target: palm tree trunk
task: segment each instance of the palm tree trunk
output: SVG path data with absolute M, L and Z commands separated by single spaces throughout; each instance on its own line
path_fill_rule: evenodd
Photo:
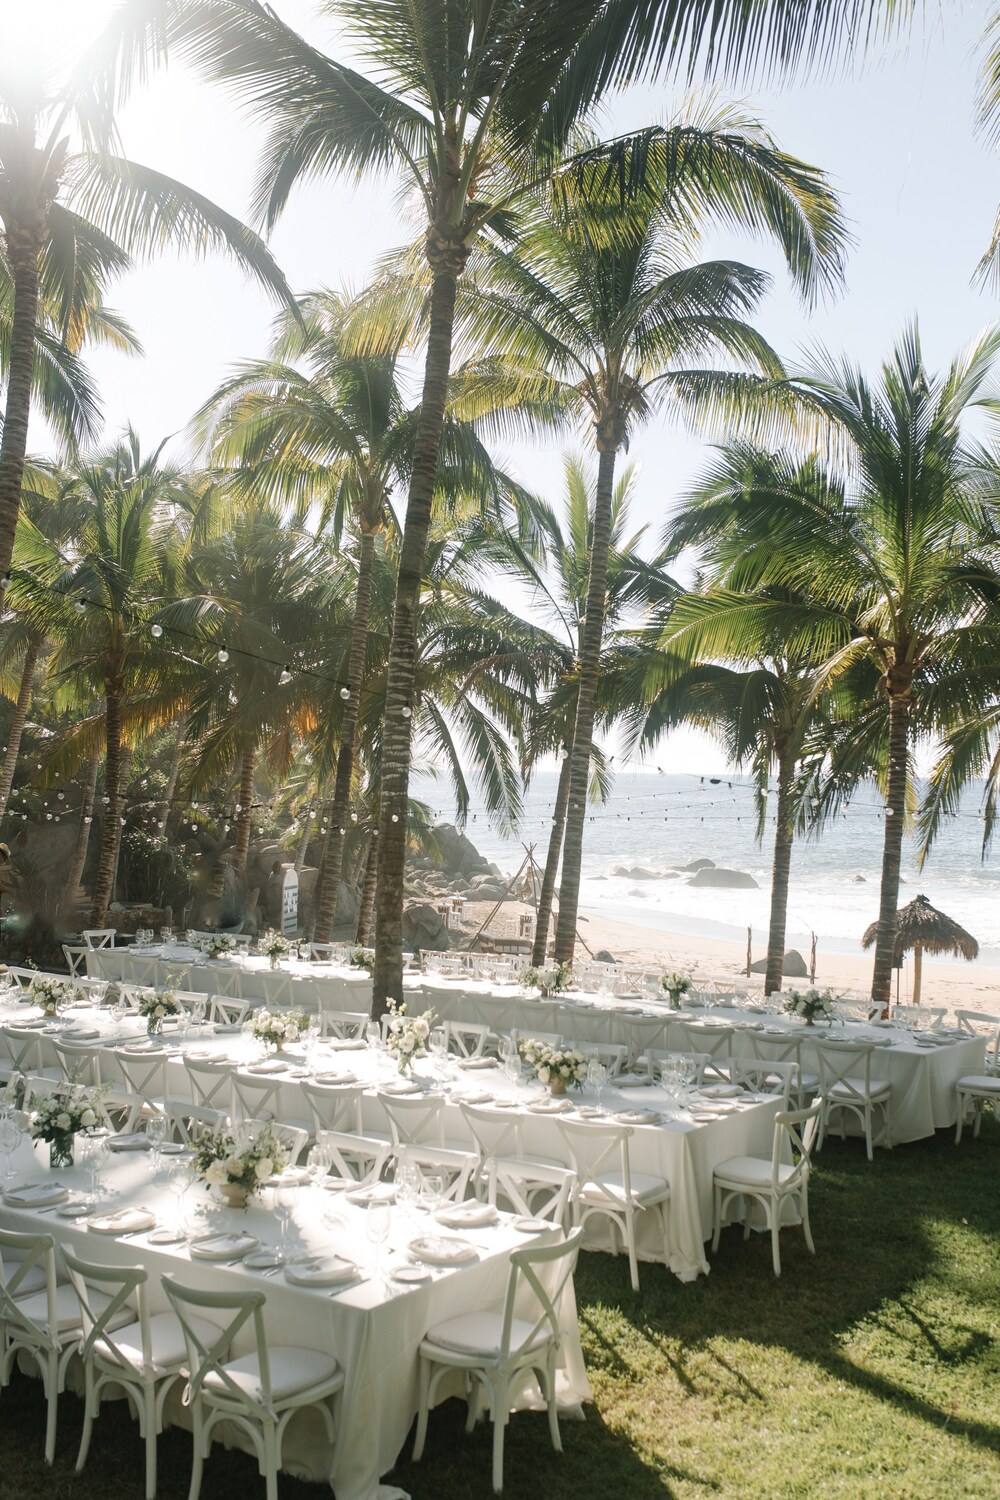
M 115 828 L 115 844 L 112 867 L 111 886 L 112 896 L 116 888 L 119 867 L 125 803 L 133 756 L 132 748 L 127 746 L 122 748 L 119 781 L 119 815 Z
M 556 962 L 571 964 L 574 954 L 582 860 L 582 852 L 605 613 L 617 446 L 601 447 L 595 498 L 591 559 L 580 663 L 576 717 L 570 757 L 571 772 L 555 943 Z
M 245 873 L 252 825 L 253 809 L 253 787 L 257 756 L 257 749 L 253 746 L 244 752 L 241 764 L 240 791 L 240 812 L 237 816 L 236 831 L 232 861 L 233 868 L 241 876 Z
M 120 807 L 120 787 L 123 685 L 121 681 L 120 664 L 116 664 L 117 669 L 110 674 L 106 685 L 105 728 L 105 795 L 107 802 L 102 822 L 100 855 L 90 918 L 90 927 L 99 928 L 105 925 L 108 907 L 111 899 L 121 814 Z
M 305 813 L 303 830 L 296 855 L 295 866 L 296 873 L 300 874 L 304 867 L 313 831 L 314 817 L 316 798 L 311 798 Z
M 912 1005 L 919 1005 L 921 1000 L 922 976 L 922 944 L 916 943 L 913 950 L 913 979 L 911 1001 Z
M 164 836 L 169 823 L 178 781 L 181 762 L 185 745 L 186 722 L 182 721 L 178 728 L 177 735 L 172 749 L 164 795 L 157 814 L 157 823 L 162 823 L 163 828 L 157 830 Z
M 891 980 L 894 963 L 903 830 L 907 787 L 910 701 L 908 685 L 903 692 L 889 693 L 889 744 L 887 800 L 879 910 L 871 992 L 872 999 L 888 1007 L 891 997 Z
M 6 398 L 0 454 L 0 611 L 3 603 L 4 577 L 10 566 L 19 511 L 30 414 L 38 301 L 38 267 L 41 248 L 41 225 L 36 229 L 8 223 L 6 227 L 7 256 L 13 283 L 13 305 Z
M 782 984 L 791 855 L 794 837 L 791 799 L 795 765 L 795 754 L 783 746 L 778 752 L 776 825 L 772 870 L 770 920 L 765 981 L 765 995 L 779 992 Z
M 562 849 L 570 787 L 571 759 L 567 753 L 561 765 L 545 867 L 537 902 L 536 927 L 531 957 L 531 966 L 540 967 L 546 965 L 548 934 L 557 875 Z
M 356 938 L 357 944 L 368 947 L 372 928 L 372 918 L 377 882 L 378 864 L 373 838 L 369 844 L 362 887 Z
M 60 915 L 66 917 L 72 910 L 76 901 L 86 862 L 92 824 L 100 759 L 97 754 L 89 759 L 84 785 L 77 838 L 60 903 Z
M 382 749 L 376 905 L 376 944 L 372 1013 L 377 1019 L 384 1011 L 389 997 L 402 998 L 402 918 L 410 759 L 411 716 L 416 662 L 418 610 L 449 381 L 457 280 L 466 258 L 464 247 L 452 244 L 450 252 L 438 242 L 428 252 L 434 272 L 423 388 L 400 554 L 386 686 Z
M 318 886 L 314 935 L 317 941 L 329 941 L 335 919 L 341 877 L 346 830 L 353 781 L 355 746 L 367 647 L 371 602 L 375 541 L 374 533 L 364 529 L 361 536 L 355 609 L 353 621 L 347 684 L 350 694 L 345 706 L 342 720 L 330 825 Z
M 42 644 L 41 640 L 34 640 L 26 648 L 16 705 L 9 732 L 7 749 L 2 772 L 0 776 L 0 819 L 6 812 L 19 754 L 21 740 L 31 698 L 34 676 Z

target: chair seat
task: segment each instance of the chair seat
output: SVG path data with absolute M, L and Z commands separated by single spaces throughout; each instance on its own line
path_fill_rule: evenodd
M 15 1298 L 19 1300 L 38 1292 L 44 1292 L 47 1284 L 46 1274 L 43 1266 L 36 1264 L 31 1267 L 18 1287 Z M 6 1285 L 10 1282 L 18 1271 L 20 1265 L 16 1262 L 12 1261 L 4 1266 L 3 1278 Z
M 1000 1095 L 1000 1077 L 983 1075 L 968 1075 L 960 1079 L 957 1086 L 960 1090 L 981 1092 Z
M 339 1376 L 338 1388 L 343 1382 L 343 1374 L 336 1360 L 320 1352 L 288 1346 L 268 1347 L 272 1395 L 275 1401 L 282 1401 L 316 1385 L 331 1383 Z M 226 1373 L 245 1395 L 256 1401 L 262 1400 L 259 1360 L 256 1352 L 226 1363 L 223 1367 Z M 204 1390 L 215 1395 L 227 1395 L 226 1387 L 219 1374 L 209 1373 L 204 1382 Z
M 162 1312 L 149 1318 L 151 1365 L 148 1372 L 159 1374 L 178 1368 L 186 1363 L 187 1353 L 183 1332 L 178 1318 L 171 1312 Z M 115 1332 L 115 1348 L 134 1370 L 142 1372 L 143 1363 L 141 1325 L 136 1321 Z M 205 1319 L 191 1318 L 191 1324 L 204 1344 L 210 1345 L 218 1335 L 218 1327 Z M 119 1359 L 106 1341 L 97 1340 L 93 1352 L 108 1363 L 119 1364 Z
M 642 1206 L 650 1206 L 669 1197 L 670 1189 L 666 1180 L 652 1175 L 634 1172 L 630 1174 L 632 1202 Z M 601 1176 L 601 1186 L 589 1183 L 582 1188 L 581 1196 L 588 1204 L 610 1201 L 624 1206 L 627 1200 L 622 1173 L 610 1172 Z
M 62 1333 L 81 1327 L 82 1317 L 79 1301 L 74 1287 L 67 1283 L 56 1287 L 56 1331 Z M 43 1291 L 18 1300 L 18 1304 L 26 1316 L 49 1333 L 47 1297 Z M 91 1309 L 98 1316 L 105 1311 L 112 1298 L 95 1291 L 90 1298 Z M 115 1326 L 120 1326 L 131 1321 L 134 1315 L 134 1310 L 124 1306 Z
M 845 1101 L 860 1104 L 864 1102 L 864 1096 L 861 1089 L 854 1090 L 844 1083 L 839 1082 L 834 1084 L 828 1092 L 827 1098 L 837 1102 Z M 870 1079 L 868 1098 L 872 1103 L 887 1097 L 891 1094 L 891 1084 L 886 1080 Z
M 716 1182 L 731 1186 L 745 1185 L 749 1188 L 771 1187 L 772 1183 L 772 1165 L 770 1159 L 750 1157 L 737 1157 L 724 1160 L 715 1166 L 713 1175 Z M 790 1164 L 779 1164 L 778 1175 L 779 1185 L 784 1183 L 797 1170 Z
M 494 1361 L 499 1356 L 502 1333 L 502 1317 L 499 1313 L 485 1311 L 464 1314 L 435 1325 L 427 1331 L 421 1351 L 435 1358 L 435 1350 L 448 1350 L 460 1354 Z M 514 1318 L 511 1325 L 511 1348 L 517 1348 L 529 1337 L 532 1325 L 526 1321 Z M 538 1329 L 529 1347 L 537 1348 L 547 1343 L 550 1336 L 547 1328 Z

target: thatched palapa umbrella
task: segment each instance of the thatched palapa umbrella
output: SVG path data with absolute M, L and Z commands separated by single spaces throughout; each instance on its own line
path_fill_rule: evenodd
M 926 896 L 921 894 L 897 912 L 897 926 L 895 944 L 895 961 L 899 964 L 904 953 L 912 948 L 914 959 L 912 1003 L 920 1004 L 922 955 L 925 950 L 932 953 L 950 953 L 970 961 L 978 957 L 978 942 L 963 928 L 946 915 L 934 908 Z M 866 931 L 862 940 L 863 947 L 868 948 L 876 941 L 877 923 L 872 923 Z

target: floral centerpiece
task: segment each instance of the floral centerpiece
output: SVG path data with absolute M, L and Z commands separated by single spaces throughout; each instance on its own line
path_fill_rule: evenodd
M 523 972 L 521 980 L 523 988 L 538 988 L 543 995 L 555 994 L 568 989 L 572 981 L 572 971 L 570 965 L 561 962 L 547 967 L 530 967 Z
M 349 958 L 349 966 L 356 967 L 366 970 L 370 974 L 374 972 L 375 962 L 374 950 L 359 946 L 351 951 Z
M 287 956 L 292 950 L 292 944 L 276 931 L 268 930 L 259 940 L 258 945 L 259 951 L 268 957 L 271 969 L 276 969 L 281 958 Z
M 435 1012 L 430 1009 L 416 1016 L 407 1015 L 405 1002 L 398 1003 L 390 998 L 387 1007 L 389 1018 L 386 1034 L 386 1049 L 397 1059 L 398 1071 L 402 1076 L 407 1073 L 416 1057 L 426 1055 L 428 1039 L 436 1018 Z
M 681 997 L 690 990 L 692 982 L 690 976 L 676 971 L 661 973 L 659 984 L 661 992 L 668 995 L 671 1008 L 675 1009 L 679 1008 Z
M 145 990 L 140 996 L 138 1008 L 140 1016 L 147 1020 L 147 1035 L 157 1035 L 162 1032 L 164 1020 L 169 1016 L 175 1016 L 181 1014 L 183 1007 L 171 990 Z
M 228 1130 L 206 1131 L 196 1141 L 194 1161 L 196 1174 L 211 1188 L 217 1188 L 232 1206 L 243 1207 L 271 1176 L 282 1171 L 288 1160 L 288 1154 L 269 1123 L 251 1135 L 244 1131 L 238 1135 Z
M 204 940 L 204 950 L 209 959 L 216 959 L 228 956 L 236 952 L 237 946 L 235 939 L 232 935 L 223 933 L 216 933 Z
M 553 1096 L 564 1095 L 569 1084 L 580 1089 L 587 1076 L 588 1058 L 578 1049 L 560 1047 L 534 1039 L 527 1039 L 518 1043 L 518 1052 L 531 1077 L 545 1085 Z
M 50 1164 L 54 1169 L 73 1166 L 74 1137 L 78 1132 L 92 1129 L 98 1125 L 100 1102 L 106 1090 L 92 1089 L 71 1082 L 55 1086 L 43 1095 L 31 1095 L 28 1105 L 30 1134 L 33 1139 L 47 1141 L 50 1151 Z
M 32 980 L 30 991 L 30 998 L 42 1011 L 47 1016 L 56 1016 L 62 1006 L 72 1001 L 74 997 L 74 988 L 71 983 L 52 975 L 38 974 Z
M 280 1050 L 287 1044 L 297 1042 L 307 1027 L 307 1018 L 304 1011 L 298 1009 L 286 1011 L 269 1011 L 265 1008 L 260 1008 L 253 1013 L 250 1022 L 250 1034 L 257 1040 Z
M 789 992 L 784 1004 L 785 1011 L 803 1017 L 807 1025 L 814 1025 L 817 1018 L 832 1020 L 835 1014 L 834 998 L 829 990 L 821 992 L 813 988 L 801 993 L 794 990 Z

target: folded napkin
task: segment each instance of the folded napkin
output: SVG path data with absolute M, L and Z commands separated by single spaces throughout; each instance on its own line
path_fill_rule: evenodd
M 434 1216 L 438 1222 L 449 1227 L 458 1228 L 470 1228 L 496 1223 L 498 1216 L 495 1205 L 472 1203 L 447 1206 L 437 1211 Z
M 365 1050 L 367 1046 L 365 1039 L 356 1037 L 349 1038 L 327 1038 L 324 1044 L 334 1050 L 344 1051 L 351 1050 Z
M 497 1059 L 490 1057 L 469 1057 L 458 1060 L 458 1068 L 465 1070 L 479 1070 L 495 1068 L 499 1066 Z
M 290 1283 L 302 1286 L 333 1286 L 356 1280 L 359 1275 L 359 1267 L 353 1262 L 335 1256 L 325 1259 L 306 1259 L 292 1262 L 285 1268 L 285 1279 Z
M 233 1034 L 241 1031 L 243 1023 L 239 1022 L 220 1023 L 213 1024 L 213 1030 L 215 1034 Z
M 151 1144 L 147 1136 L 139 1131 L 130 1133 L 111 1136 L 108 1141 L 109 1150 L 117 1152 L 149 1150 Z
M 614 1113 L 614 1117 L 617 1122 L 628 1124 L 650 1124 L 659 1123 L 661 1117 L 657 1112 L 649 1110 L 627 1110 Z
M 69 1192 L 63 1185 L 53 1182 L 25 1184 L 9 1189 L 4 1193 L 4 1202 L 11 1206 L 39 1207 L 60 1202 L 67 1198 Z
M 289 1065 L 285 1060 L 276 1058 L 269 1058 L 261 1061 L 245 1065 L 245 1071 L 254 1074 L 267 1074 L 282 1073 L 288 1070 Z
M 728 1084 L 709 1084 L 701 1087 L 698 1091 L 703 1098 L 712 1099 L 730 1099 L 739 1097 L 743 1091 L 736 1085 Z
M 153 1212 L 141 1205 L 122 1209 L 114 1213 L 94 1215 L 87 1220 L 88 1231 L 111 1236 L 137 1232 L 155 1227 L 156 1218 Z
M 647 1074 L 623 1074 L 608 1080 L 612 1087 L 628 1089 L 651 1086 L 653 1079 Z
M 234 1232 L 227 1234 L 215 1234 L 202 1237 L 191 1244 L 190 1251 L 192 1258 L 206 1260 L 222 1260 L 235 1259 L 258 1247 L 260 1241 L 255 1237 L 244 1232 Z
M 384 1183 L 376 1183 L 363 1187 L 350 1190 L 345 1195 L 347 1201 L 359 1206 L 366 1206 L 373 1201 L 392 1203 L 395 1201 L 395 1189 L 392 1184 Z
M 358 1080 L 353 1072 L 335 1072 L 323 1071 L 315 1074 L 315 1081 L 321 1084 L 334 1085 L 344 1085 L 354 1083 Z
M 68 1029 L 64 1032 L 65 1039 L 72 1041 L 84 1041 L 98 1039 L 101 1034 L 99 1030 L 95 1029 L 88 1029 L 72 1027 Z
M 532 1112 L 545 1114 L 565 1112 L 572 1108 L 569 1100 L 564 1097 L 556 1097 L 536 1101 L 528 1105 L 528 1109 Z
M 445 1266 L 462 1264 L 479 1257 L 476 1247 L 464 1241 L 445 1236 L 414 1239 L 407 1248 L 412 1259 L 433 1265 Z
M 419 1084 L 414 1081 L 401 1079 L 401 1080 L 383 1085 L 380 1091 L 388 1095 L 411 1095 L 422 1091 Z

